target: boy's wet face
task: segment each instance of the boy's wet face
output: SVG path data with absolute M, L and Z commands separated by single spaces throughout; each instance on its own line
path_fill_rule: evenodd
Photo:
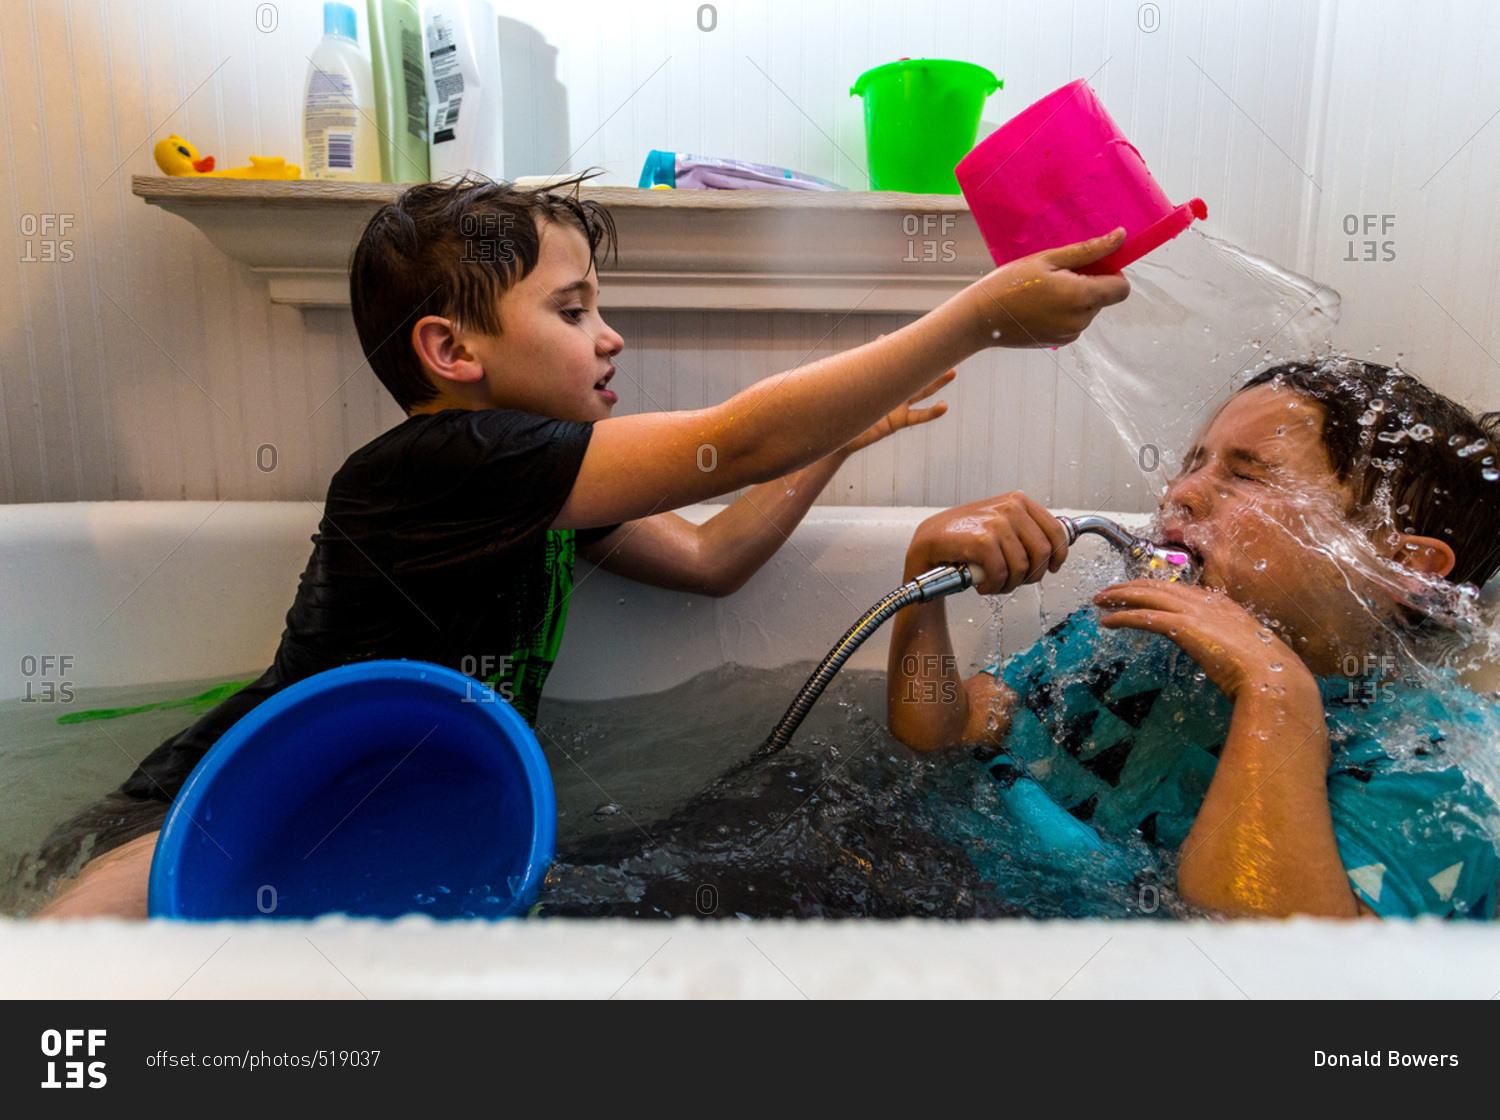
M 468 342 L 484 369 L 492 407 L 517 409 L 564 420 L 595 421 L 608 418 L 618 396 L 608 385 L 616 372 L 612 357 L 624 349 L 624 340 L 603 321 L 598 309 L 597 273 L 592 269 L 587 242 L 579 229 L 550 221 L 541 225 L 539 262 L 530 274 L 503 294 L 499 302 L 500 334 L 470 336 Z
M 1359 618 L 1368 616 L 1360 601 L 1370 582 L 1357 574 L 1382 563 L 1368 537 L 1349 520 L 1350 490 L 1336 478 L 1322 435 L 1323 408 L 1294 391 L 1265 384 L 1236 394 L 1219 410 L 1189 452 L 1182 469 L 1160 499 L 1159 538 L 1187 545 L 1203 559 L 1203 585 L 1219 590 L 1261 616 L 1280 624 L 1283 634 L 1321 646 L 1336 647 Z

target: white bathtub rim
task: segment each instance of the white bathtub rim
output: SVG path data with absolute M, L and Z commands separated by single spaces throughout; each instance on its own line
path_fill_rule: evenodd
M 973 998 L 996 999 L 1490 998 L 1500 979 L 1500 931 L 1481 923 L 1338 921 L 1305 918 L 1280 921 L 923 920 L 840 922 L 779 920 L 657 921 L 540 919 L 496 922 L 436 922 L 418 915 L 389 923 L 332 916 L 309 922 L 125 922 L 109 919 L 56 922 L 21 919 L 0 920 L 0 957 L 12 963 L 0 976 L 0 997 L 9 999 L 386 998 Z

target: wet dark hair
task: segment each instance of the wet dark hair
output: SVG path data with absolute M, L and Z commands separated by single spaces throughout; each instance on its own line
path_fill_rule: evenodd
M 1270 383 L 1288 387 L 1322 406 L 1322 437 L 1338 479 L 1351 487 L 1356 515 L 1372 511 L 1399 531 L 1445 540 L 1453 549 L 1457 560 L 1447 580 L 1481 586 L 1500 568 L 1500 411 L 1477 415 L 1403 371 L 1375 363 L 1337 357 L 1320 363 L 1290 362 L 1270 367 L 1251 378 L 1239 391 Z
M 593 267 L 603 245 L 618 252 L 614 220 L 600 202 L 578 198 L 578 186 L 602 172 L 592 170 L 546 188 L 527 190 L 472 174 L 454 181 L 416 184 L 376 212 L 368 222 L 351 256 L 350 285 L 352 312 L 362 349 L 374 372 L 405 411 L 437 395 L 437 389 L 419 361 L 409 338 L 415 322 L 427 315 L 443 316 L 481 333 L 500 334 L 497 310 L 498 297 L 529 275 L 538 263 L 543 222 L 568 223 L 585 235 Z

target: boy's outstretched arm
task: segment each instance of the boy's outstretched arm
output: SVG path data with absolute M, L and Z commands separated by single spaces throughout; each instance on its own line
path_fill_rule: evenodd
M 995 675 L 984 671 L 964 680 L 958 671 L 946 618 L 945 599 L 905 607 L 894 618 L 888 659 L 887 698 L 889 729 L 901 741 L 915 750 L 931 750 L 956 744 L 1005 739 L 1014 695 Z M 985 577 L 975 586 L 983 594 L 1006 593 L 1058 570 L 1068 554 L 1066 534 L 1056 517 L 1020 491 L 946 510 L 927 519 L 918 528 L 907 551 L 904 579 L 908 580 L 939 565 L 967 563 L 981 567 Z
M 1112 253 L 1124 236 L 1120 229 L 1109 236 L 1035 254 L 992 271 L 916 321 L 879 340 L 761 381 L 720 405 L 701 410 L 628 416 L 597 422 L 570 495 L 554 523 L 554 528 L 584 528 L 633 520 L 772 480 L 808 465 L 843 446 L 942 373 L 989 346 L 1055 346 L 1074 341 L 1101 308 L 1125 299 L 1130 285 L 1121 275 L 1087 276 L 1072 271 Z
M 1167 636 L 1189 654 L 1234 704 L 1229 732 L 1208 791 L 1179 853 L 1178 889 L 1186 901 L 1230 915 L 1354 917 L 1366 912 L 1353 892 L 1338 851 L 1328 799 L 1326 778 L 1331 748 L 1317 680 L 1291 648 L 1253 616 L 1222 593 L 1173 582 L 1146 579 L 1105 588 L 1094 599 L 1107 612 L 1100 625 L 1146 630 Z
M 951 369 L 845 446 L 794 474 L 757 486 L 700 525 L 673 513 L 664 513 L 625 524 L 605 538 L 581 549 L 582 556 L 614 573 L 649 585 L 722 597 L 739 589 L 787 540 L 820 493 L 852 454 L 901 430 L 927 423 L 943 415 L 948 407 L 941 401 L 927 407 L 918 406 L 953 380 L 957 373 Z

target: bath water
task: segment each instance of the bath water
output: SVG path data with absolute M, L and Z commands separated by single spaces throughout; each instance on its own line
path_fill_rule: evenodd
M 1112 879 L 1087 866 L 1058 866 L 999 814 L 989 773 L 963 750 L 936 757 L 911 753 L 885 731 L 884 673 L 845 669 L 822 695 L 786 751 L 745 767 L 814 666 L 810 661 L 770 670 L 721 665 L 663 693 L 605 701 L 544 701 L 537 731 L 558 792 L 558 857 L 534 909 L 534 916 L 710 917 L 997 916 L 1164 916 L 1177 912 L 1169 895 Z M 177 707 L 59 726 L 57 716 L 99 708 L 125 708 L 195 696 L 222 680 L 78 691 L 70 705 L 0 703 L 0 779 L 16 801 L 0 828 L 0 914 L 32 914 L 51 894 L 51 869 L 36 866 L 35 852 L 47 833 L 123 781 L 136 761 L 199 714 Z M 398 818 L 378 805 L 362 829 L 327 829 L 346 808 L 342 803 L 301 822 L 283 842 L 289 868 L 318 843 L 350 846 L 392 868 L 414 909 L 448 917 L 489 916 L 509 901 L 503 876 L 467 883 L 432 863 L 421 873 L 400 864 L 413 839 L 388 825 Z M 455 854 L 486 839 L 475 820 L 494 819 L 495 790 L 468 789 L 473 804 L 447 804 Z M 276 883 L 280 905 L 295 913 L 317 909 L 319 884 L 284 874 Z M 430 776 L 429 800 L 442 796 L 440 776 Z M 350 785 L 351 807 L 372 782 Z M 238 874 L 224 889 L 249 888 Z

